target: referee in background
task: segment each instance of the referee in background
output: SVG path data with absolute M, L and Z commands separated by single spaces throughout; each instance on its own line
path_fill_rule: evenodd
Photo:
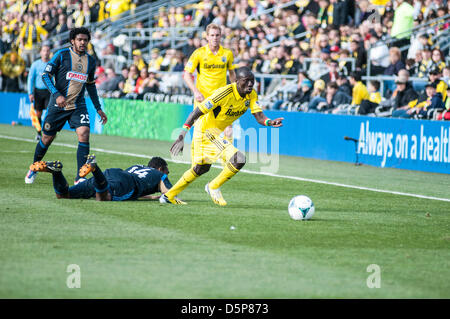
M 41 119 L 43 110 L 46 109 L 49 102 L 50 97 L 50 93 L 44 83 L 42 79 L 42 75 L 46 66 L 50 59 L 51 47 L 47 44 L 43 44 L 40 51 L 40 55 L 41 59 L 39 59 L 33 62 L 30 68 L 28 76 L 27 84 L 29 99 L 32 104 L 34 104 L 34 108 L 39 125 L 33 125 L 37 129 L 37 133 L 36 140 L 38 140 L 42 137 L 41 128 L 42 121 Z

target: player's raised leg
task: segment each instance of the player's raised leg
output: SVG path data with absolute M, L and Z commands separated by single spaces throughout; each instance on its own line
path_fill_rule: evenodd
M 239 172 L 240 169 L 245 165 L 246 159 L 244 154 L 239 151 L 237 151 L 225 164 L 223 169 L 220 174 L 205 186 L 205 190 L 212 198 L 213 202 L 221 206 L 225 206 L 227 204 L 219 188 L 226 182 Z
M 59 161 L 37 161 L 30 166 L 30 170 L 34 172 L 45 172 L 52 173 L 53 179 L 53 184 L 57 199 L 58 198 L 69 198 L 69 187 L 67 182 L 62 172 L 63 164 Z
M 55 137 L 54 135 L 47 135 L 44 133 L 41 138 L 38 142 L 36 146 L 34 156 L 33 163 L 41 161 L 45 155 L 48 149 Z M 25 183 L 29 184 L 33 183 L 37 175 L 38 171 L 34 171 L 30 168 L 25 178 Z
M 86 157 L 86 161 L 83 166 L 79 170 L 78 175 L 82 178 L 86 177 L 90 173 L 92 173 L 94 181 L 93 184 L 95 189 L 96 195 L 96 199 L 100 201 L 111 201 L 111 194 L 109 191 L 109 184 L 103 173 L 97 164 L 96 160 L 96 156 L 93 154 L 88 154 Z

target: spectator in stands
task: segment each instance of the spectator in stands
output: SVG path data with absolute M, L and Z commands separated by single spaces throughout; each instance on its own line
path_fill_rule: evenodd
M 377 33 L 373 31 L 369 40 L 371 48 L 370 51 L 371 70 L 371 75 L 378 75 L 383 73 L 390 63 L 389 56 L 389 50 L 386 44 L 382 41 Z
M 389 57 L 390 63 L 383 73 L 385 74 L 383 75 L 398 75 L 398 73 L 401 69 L 405 69 L 405 64 L 402 62 L 400 49 L 396 47 L 392 47 L 389 51 Z
M 444 106 L 441 93 L 436 92 L 436 83 L 428 83 L 425 88 L 426 93 L 422 99 L 419 99 L 419 102 L 414 105 L 416 106 L 405 109 L 393 112 L 393 117 L 410 118 L 414 117 L 419 118 L 427 118 L 427 112 L 432 109 L 444 109 Z
M 431 58 L 432 60 L 431 69 L 437 69 L 442 72 L 442 71 L 445 67 L 446 66 L 444 56 L 441 50 L 437 48 L 434 48 L 432 52 L 432 56 Z
M 98 90 L 101 92 L 111 92 L 118 91 L 119 89 L 119 83 L 121 82 L 122 78 L 121 76 L 117 76 L 113 68 L 108 68 L 105 70 L 106 76 L 106 80 L 98 86 Z
M 351 97 L 339 89 L 337 82 L 328 82 L 324 101 L 319 102 L 317 106 L 317 111 L 326 113 L 330 113 L 333 109 L 337 109 L 340 105 L 351 104 Z
M 313 86 L 312 82 L 309 78 L 305 77 L 300 84 L 296 92 L 292 97 L 290 101 L 291 102 L 295 103 L 299 103 L 301 105 L 305 103 L 309 103 L 312 91 Z
M 450 66 L 446 66 L 443 70 L 442 75 L 442 79 L 449 87 L 450 85 Z
M 95 83 L 96 85 L 100 85 L 101 84 L 107 80 L 107 77 L 104 68 L 101 66 L 100 66 L 96 69 L 95 76 Z
M 157 70 L 161 70 L 160 69 L 161 64 L 164 59 L 160 54 L 160 50 L 157 48 L 153 48 L 151 51 L 151 55 L 149 63 L 148 68 Z
M 447 97 L 444 103 L 445 110 L 439 114 L 438 113 L 437 120 L 450 120 L 450 86 L 448 87 L 447 88 Z
M 414 27 L 414 9 L 411 4 L 412 0 L 397 0 L 398 5 L 395 11 L 394 18 L 392 26 L 390 35 L 398 40 L 393 45 L 400 48 L 406 45 L 410 44 L 411 29 Z
M 337 81 L 339 73 L 338 72 L 338 61 L 333 60 L 329 59 L 327 62 L 328 72 L 321 76 L 320 79 L 324 81 L 326 83 L 334 82 Z
M 365 68 L 367 61 L 367 54 L 365 49 L 361 46 L 359 41 L 357 40 L 352 40 L 350 43 L 350 48 L 351 56 L 356 59 L 356 63 L 355 65 L 356 71 L 361 71 Z
M 138 21 L 135 27 L 137 30 L 134 34 L 135 37 L 139 37 L 139 40 L 136 40 L 132 42 L 132 48 L 133 50 L 137 49 L 141 49 L 146 47 L 149 43 L 148 39 L 147 41 L 148 36 L 146 36 L 146 33 L 142 30 L 144 29 L 144 25 L 142 21 Z
M 357 71 L 351 73 L 349 77 L 349 81 L 353 88 L 352 91 L 352 100 L 351 104 L 354 106 L 360 105 L 362 101 L 369 98 L 369 94 L 367 89 L 365 85 L 362 83 L 361 78 L 361 73 Z
M 130 66 L 128 76 L 124 83 L 122 90 L 122 93 L 125 95 L 133 92 L 135 88 L 137 79 L 139 75 L 139 71 L 136 65 L 135 66 L 134 64 Z
M 156 70 L 154 69 L 149 69 L 149 76 L 148 81 L 147 81 L 143 91 L 143 94 L 150 93 L 157 93 L 160 91 L 159 88 L 159 82 L 157 78 L 156 77 Z
M 109 0 L 106 5 L 105 8 L 106 12 L 108 12 L 110 19 L 111 17 L 111 21 L 117 20 L 118 16 L 124 12 L 129 10 L 130 8 L 129 3 L 130 5 L 130 1 L 126 0 Z
M 134 89 L 134 93 L 141 94 L 143 93 L 144 89 L 144 88 L 149 80 L 148 71 L 146 67 L 145 67 L 140 70 L 140 74 L 136 81 L 135 87 Z
M 138 69 L 140 71 L 143 69 L 147 68 L 147 65 L 142 57 L 142 53 L 141 50 L 137 49 L 136 49 L 132 51 L 133 57 L 133 65 L 135 65 Z
M 25 18 L 26 22 L 22 28 L 19 35 L 17 42 L 22 52 L 21 54 L 27 64 L 27 65 L 31 65 L 34 58 L 36 45 L 40 43 L 47 38 L 48 33 L 40 24 L 37 17 L 30 13 Z
M 287 25 L 287 26 L 289 33 L 290 36 L 294 36 L 302 33 L 306 31 L 299 19 L 299 16 L 295 14 L 292 14 L 289 16 L 290 20 L 290 24 Z
M 423 48 L 422 53 L 422 58 L 419 67 L 418 77 L 423 78 L 424 78 L 428 77 L 429 73 L 432 69 L 433 62 L 432 59 L 432 53 L 431 49 L 429 45 L 428 45 Z
M 441 93 L 437 91 L 436 83 L 428 83 L 425 88 L 427 97 L 427 102 L 424 104 L 422 108 L 417 107 L 416 114 L 417 114 L 417 118 L 422 118 L 426 119 L 430 118 L 428 114 L 429 111 L 434 109 L 438 110 L 442 110 L 445 109 L 444 101 Z
M 317 108 L 319 104 L 319 103 L 327 101 L 325 99 L 326 94 L 325 89 L 325 83 L 323 80 L 319 79 L 314 82 L 314 85 L 313 90 L 310 97 L 310 101 L 308 104 L 308 112 L 318 112 Z
M 443 102 L 446 98 L 446 92 L 448 85 L 444 82 L 446 81 L 441 80 L 441 73 L 439 69 L 437 68 L 429 72 L 429 83 L 431 83 L 435 84 L 437 92 L 441 94 Z
M 381 82 L 373 80 L 369 82 L 368 87 L 369 95 L 369 99 L 364 99 L 361 103 L 359 108 L 357 114 L 362 115 L 364 115 L 369 114 L 374 112 L 376 107 L 380 104 L 381 100 L 381 95 L 379 91 L 380 87 L 380 83 Z
M 176 63 L 175 57 L 176 51 L 175 49 L 168 49 L 160 65 L 160 70 L 163 71 L 172 71 Z
M 416 105 L 419 97 L 417 93 L 413 88 L 407 77 L 404 76 L 404 73 L 398 76 L 395 82 L 397 87 L 393 94 L 391 99 L 393 102 L 392 104 L 393 108 L 392 117 L 404 117 L 408 112 L 411 109 Z
M 75 27 L 80 27 L 91 24 L 92 23 L 91 10 L 89 6 L 89 2 L 87 0 L 83 0 L 81 7 L 75 11 L 72 15 L 73 18 L 75 22 L 74 23 Z
M 205 6 L 203 9 L 201 18 L 198 25 L 200 27 L 206 28 L 207 25 L 211 24 L 214 19 L 214 16 L 211 11 L 211 6 L 209 5 L 205 5 Z

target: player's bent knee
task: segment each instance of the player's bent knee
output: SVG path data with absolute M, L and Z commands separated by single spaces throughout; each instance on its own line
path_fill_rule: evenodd
M 195 165 L 193 169 L 195 173 L 199 176 L 204 174 L 210 170 L 211 164 L 207 164 L 203 165 Z
M 246 163 L 246 157 L 242 152 L 238 151 L 231 157 L 230 162 L 236 169 L 240 170 Z
M 55 139 L 55 135 L 46 135 L 45 132 L 42 136 L 41 140 L 44 145 L 48 147 L 53 141 Z
M 79 141 L 80 142 L 89 142 L 90 131 L 89 127 L 81 127 L 77 129 L 77 133 Z

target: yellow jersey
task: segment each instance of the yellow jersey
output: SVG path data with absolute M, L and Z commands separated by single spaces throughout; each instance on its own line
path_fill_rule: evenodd
M 369 94 L 369 101 L 377 104 L 380 104 L 382 99 L 381 96 L 380 92 L 374 92 Z
M 239 93 L 237 90 L 236 83 L 232 83 L 216 90 L 214 93 L 197 106 L 204 115 L 199 118 L 195 124 L 195 130 L 198 132 L 203 132 L 208 131 L 216 135 L 220 135 L 226 127 L 230 125 L 241 116 L 250 108 L 252 114 L 259 112 L 263 112 L 258 102 L 258 97 L 255 90 L 243 97 Z
M 205 98 L 211 95 L 216 90 L 226 85 L 227 77 L 227 70 L 232 70 L 236 67 L 233 64 L 234 59 L 231 50 L 224 48 L 220 46 L 216 56 L 210 51 L 208 44 L 195 50 L 192 54 L 184 70 L 190 73 L 194 73 L 197 69 L 197 77 L 196 86 Z
M 352 93 L 352 100 L 351 104 L 354 105 L 360 105 L 363 100 L 369 99 L 369 94 L 365 85 L 360 81 L 358 81 L 353 88 Z

